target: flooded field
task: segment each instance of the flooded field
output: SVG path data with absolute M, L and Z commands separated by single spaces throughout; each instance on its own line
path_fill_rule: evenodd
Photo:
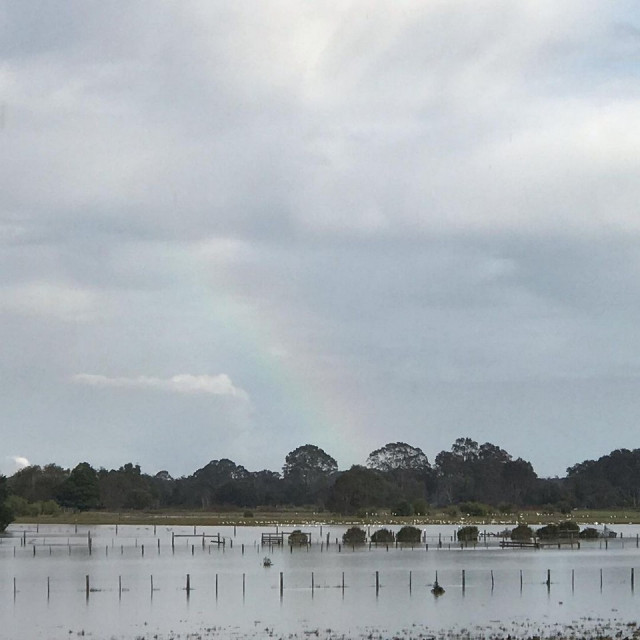
M 617 526 L 623 538 L 582 543 L 581 548 L 501 549 L 492 534 L 474 548 L 461 549 L 453 540 L 454 526 L 423 526 L 424 541 L 411 547 L 380 546 L 352 548 L 336 544 L 347 527 L 313 525 L 300 527 L 311 535 L 311 545 L 299 547 L 261 545 L 261 534 L 276 532 L 272 527 L 172 527 L 88 526 L 13 526 L 0 543 L 0 639 L 120 638 L 124 639 L 308 637 L 330 638 L 445 637 L 508 637 L 611 634 L 634 635 L 640 598 L 634 583 L 640 561 L 637 526 Z M 436 598 L 431 591 L 436 574 L 446 593 Z M 489 535 L 504 527 L 486 527 Z M 272 566 L 264 567 L 264 556 L 271 558 Z

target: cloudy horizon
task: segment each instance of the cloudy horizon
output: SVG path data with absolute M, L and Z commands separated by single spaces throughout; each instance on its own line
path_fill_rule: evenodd
M 72 466 L 83 460 L 108 468 L 134 461 L 150 474 L 164 468 L 176 477 L 224 456 L 252 470 L 281 468 L 286 453 L 305 442 L 321 446 L 346 469 L 386 443 L 400 440 L 423 449 L 430 461 L 460 436 L 491 442 L 531 462 L 540 476 L 564 475 L 567 466 L 623 448 L 638 448 L 640 336 L 635 325 L 640 299 L 640 126 L 640 20 L 632 2 L 583 1 L 383 2 L 195 1 L 154 5 L 140 1 L 103 3 L 72 0 L 63 4 L 0 2 L 0 193 L 0 308 L 4 473 L 13 471 L 18 459 Z

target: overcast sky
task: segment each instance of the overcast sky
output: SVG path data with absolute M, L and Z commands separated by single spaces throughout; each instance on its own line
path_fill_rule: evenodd
M 109 468 L 133 461 L 150 474 L 164 468 L 175 476 L 190 473 L 213 459 L 228 457 L 252 470 L 281 468 L 286 453 L 305 442 L 324 447 L 344 470 L 387 442 L 403 441 L 422 448 L 431 461 L 460 435 L 494 443 L 532 462 L 539 475 L 564 475 L 567 466 L 621 448 L 640 447 L 640 13 L 636 2 L 603 0 L 275 1 L 0 1 L 0 471 L 11 473 L 24 462 L 73 466 L 82 460 Z

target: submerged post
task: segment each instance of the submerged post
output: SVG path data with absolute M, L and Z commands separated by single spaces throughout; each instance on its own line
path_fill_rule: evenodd
M 375 574 L 376 595 L 378 594 L 379 590 L 379 573 L 377 570 L 375 573 Z
M 283 572 L 280 572 L 279 577 L 279 584 L 280 594 L 282 597 L 283 593 L 284 585 L 283 576 Z
M 462 569 L 462 589 L 464 592 L 466 585 L 466 580 L 465 571 L 466 570 Z

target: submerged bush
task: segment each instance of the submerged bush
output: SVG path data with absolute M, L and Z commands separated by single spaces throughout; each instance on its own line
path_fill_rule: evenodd
M 520 524 L 513 529 L 510 534 L 510 539 L 516 541 L 527 541 L 533 539 L 533 529 L 529 526 L 524 524 Z
M 579 527 L 574 521 L 563 521 L 557 524 L 549 524 L 537 530 L 536 534 L 539 538 L 546 539 L 576 537 L 579 535 Z
M 477 526 L 470 525 L 462 527 L 458 530 L 457 535 L 458 540 L 464 542 L 473 542 L 477 541 L 478 537 L 479 531 Z
M 394 534 L 390 529 L 383 528 L 374 532 L 371 536 L 371 541 L 375 543 L 390 543 L 394 542 L 395 538 Z
M 421 530 L 416 527 L 412 526 L 405 526 L 400 529 L 396 535 L 397 542 L 416 543 L 421 541 Z
M 359 527 L 355 526 L 349 528 L 343 535 L 343 543 L 351 545 L 360 544 L 364 544 L 366 540 L 366 534 L 364 530 Z
M 290 545 L 296 544 L 297 545 L 308 545 L 309 540 L 308 534 L 305 533 L 298 529 L 296 529 L 290 533 L 288 537 L 288 541 Z

